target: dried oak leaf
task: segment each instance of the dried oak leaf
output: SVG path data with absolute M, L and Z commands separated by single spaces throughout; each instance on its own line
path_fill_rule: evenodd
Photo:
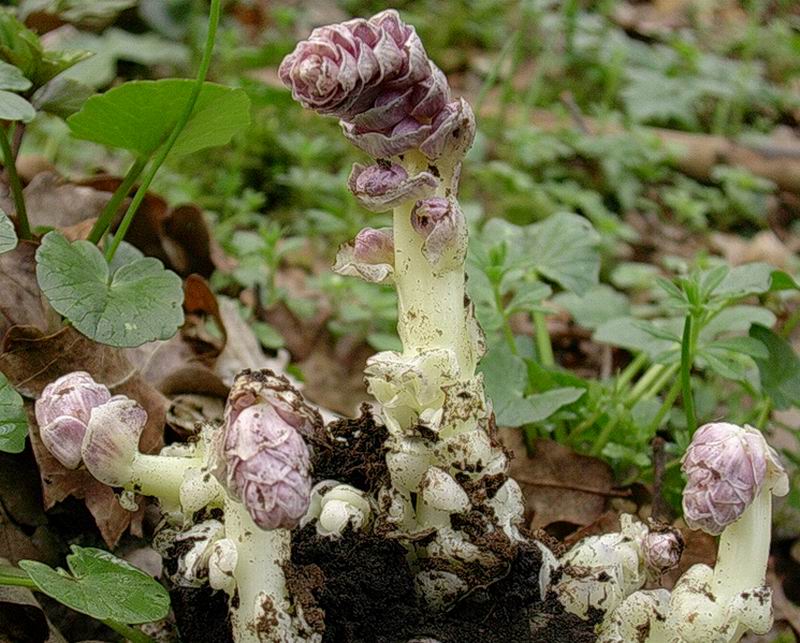
M 47 384 L 62 375 L 77 370 L 88 371 L 97 381 L 106 384 L 113 394 L 122 394 L 137 400 L 148 411 L 148 421 L 140 441 L 140 450 L 149 453 L 157 452 L 163 444 L 163 430 L 168 400 L 145 380 L 120 349 L 95 343 L 69 327 L 48 336 L 33 326 L 11 328 L 5 336 L 0 354 L 0 368 L 19 393 L 32 400 L 36 399 Z M 97 481 L 85 470 L 72 471 L 63 467 L 43 446 L 29 405 L 31 443 L 40 470 L 45 510 L 71 495 L 83 499 L 95 519 L 103 537 L 109 546 L 113 546 L 129 526 L 137 530 L 140 513 L 132 514 L 121 507 L 110 488 Z
M 599 518 L 606 509 L 609 498 L 624 495 L 613 489 L 613 474 L 608 464 L 599 459 L 578 454 L 567 447 L 550 440 L 535 440 L 533 456 L 528 457 L 522 432 L 518 429 L 499 429 L 501 440 L 515 455 L 510 464 L 510 475 L 520 484 L 526 499 L 526 517 L 532 530 L 545 528 L 556 523 L 567 523 L 574 526 L 571 530 L 588 525 Z M 558 534 L 566 537 L 568 525 Z

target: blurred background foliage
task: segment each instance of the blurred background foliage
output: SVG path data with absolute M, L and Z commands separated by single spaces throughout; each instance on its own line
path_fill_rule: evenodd
M 690 377 L 697 422 L 723 418 L 772 430 L 775 444 L 798 466 L 800 366 L 795 350 L 800 313 L 796 281 L 800 261 L 800 6 L 791 0 L 661 0 L 650 2 L 515 0 L 398 0 L 393 6 L 418 30 L 429 53 L 449 76 L 454 92 L 469 97 L 478 116 L 478 136 L 464 166 L 461 197 L 473 231 L 469 287 L 490 346 L 482 367 L 501 425 L 519 427 L 530 449 L 546 437 L 611 463 L 619 483 L 652 482 L 657 472 L 666 498 L 677 508 L 681 484 L 678 459 L 693 431 L 680 384 L 680 373 Z M 288 350 L 294 374 L 305 379 L 310 396 L 339 412 L 352 412 L 363 395 L 360 371 L 371 352 L 396 348 L 394 292 L 328 272 L 337 247 L 365 226 L 385 226 L 389 217 L 360 210 L 344 184 L 352 163 L 363 159 L 338 133 L 338 124 L 302 110 L 277 80 L 277 64 L 313 26 L 376 13 L 387 5 L 369 0 L 311 2 L 232 0 L 227 3 L 209 79 L 245 89 L 253 103 L 253 125 L 229 146 L 169 161 L 153 186 L 172 205 L 193 201 L 204 209 L 231 264 L 211 278 L 216 291 L 236 298 L 266 351 Z M 50 46 L 92 50 L 95 56 L 69 70 L 68 75 L 101 91 L 124 79 L 190 74 L 203 42 L 207 7 L 202 0 L 24 0 L 17 5 Z M 63 121 L 42 115 L 30 128 L 23 150 L 71 177 L 124 169 L 127 159 L 95 145 L 70 139 Z M 688 349 L 681 330 L 690 316 L 697 334 Z M 654 461 L 653 439 L 660 438 L 662 462 Z M 797 484 L 788 504 L 800 509 Z M 785 521 L 800 521 L 789 509 Z

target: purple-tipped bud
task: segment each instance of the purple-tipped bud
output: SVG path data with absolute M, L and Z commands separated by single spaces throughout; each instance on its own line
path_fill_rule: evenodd
M 676 567 L 679 563 L 685 546 L 685 542 L 681 534 L 677 529 L 665 525 L 652 528 L 644 538 L 642 544 L 642 551 L 644 560 L 647 567 L 653 574 L 660 575 Z
M 382 212 L 393 208 L 403 201 L 422 198 L 432 193 L 437 184 L 436 178 L 428 172 L 422 172 L 410 178 L 407 173 L 401 166 L 380 160 L 377 164 L 369 166 L 355 164 L 348 180 L 348 187 L 363 207 L 374 212 Z
M 360 277 L 366 281 L 374 283 L 381 283 L 390 278 L 393 272 L 394 258 L 394 249 L 393 234 L 390 228 L 379 229 L 365 228 L 359 232 L 353 241 L 343 245 L 339 249 L 333 269 L 337 274 Z
M 81 446 L 92 409 L 108 401 L 112 397 L 107 387 L 94 381 L 87 372 L 78 371 L 63 376 L 47 385 L 35 405 L 35 414 L 43 444 L 52 455 L 67 468 L 75 469 L 81 464 Z
M 422 248 L 423 253 L 432 264 L 436 264 L 446 257 L 452 265 L 460 265 L 464 259 L 467 247 L 467 229 L 465 220 L 456 200 L 438 197 L 418 201 L 411 212 L 411 224 L 414 229 L 424 240 Z
M 140 438 L 148 419 L 147 412 L 136 401 L 123 396 L 115 396 L 107 402 L 95 408 L 92 412 L 82 446 L 82 455 L 85 466 L 95 478 L 109 486 L 122 487 L 131 482 L 133 475 L 132 465 L 139 454 L 138 447 Z
M 286 57 L 280 66 L 279 74 L 284 84 L 292 90 L 293 97 L 305 107 L 321 113 L 334 115 L 341 119 L 344 134 L 355 145 L 376 158 L 389 158 L 416 147 L 431 160 L 446 154 L 461 159 L 473 141 L 475 131 L 474 116 L 464 100 L 452 101 L 446 77 L 429 59 L 413 28 L 403 23 L 395 10 L 387 10 L 368 20 L 359 19 L 315 29 L 308 40 L 300 42 L 293 53 Z
M 291 528 L 297 525 L 309 506 L 311 489 L 310 455 L 302 435 L 309 435 L 321 420 L 318 413 L 306 405 L 301 396 L 286 379 L 266 370 L 253 372 L 244 371 L 238 375 L 230 392 L 225 412 L 225 420 L 217 447 L 218 466 L 215 473 L 230 495 L 244 505 L 254 522 L 263 529 Z
M 354 175 L 354 192 L 370 196 L 381 196 L 396 188 L 409 177 L 404 168 L 396 164 L 385 162 L 366 167 Z
M 368 20 L 358 19 L 314 29 L 308 40 L 298 43 L 294 51 L 285 58 L 279 67 L 279 75 L 284 84 L 292 90 L 293 97 L 305 107 L 324 114 L 332 114 L 347 120 L 375 105 L 379 94 L 392 90 L 401 92 L 430 76 L 430 65 L 423 47 L 414 29 L 401 21 L 396 11 L 387 9 Z M 392 95 L 378 103 L 379 108 L 391 101 Z
M 730 524 L 738 519 L 765 485 L 776 495 L 783 495 L 788 492 L 788 479 L 777 455 L 766 442 L 760 431 L 748 426 L 743 428 L 729 423 L 710 423 L 698 429 L 683 459 L 682 471 L 686 474 L 688 480 L 683 495 L 684 518 L 692 529 L 701 529 L 713 535 L 719 534 Z

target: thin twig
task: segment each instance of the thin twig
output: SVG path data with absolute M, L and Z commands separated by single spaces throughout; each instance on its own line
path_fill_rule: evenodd
M 584 134 L 590 134 L 592 133 L 582 112 L 576 102 L 571 92 L 567 90 L 561 93 L 559 97 L 561 101 L 565 106 L 569 112 L 572 119 L 577 128 Z

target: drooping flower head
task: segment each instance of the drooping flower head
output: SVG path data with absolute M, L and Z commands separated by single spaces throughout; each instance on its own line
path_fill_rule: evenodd
M 243 503 L 254 522 L 263 529 L 293 528 L 306 512 L 310 500 L 311 482 L 309 451 L 303 436 L 309 434 L 320 420 L 318 413 L 305 404 L 301 396 L 284 377 L 277 376 L 269 370 L 255 371 L 246 370 L 237 376 L 227 401 L 224 424 L 220 432 L 216 450 L 217 464 L 215 474 L 231 496 Z
M 375 158 L 388 158 L 416 147 L 431 160 L 453 148 L 467 150 L 474 136 L 474 118 L 468 104 L 462 100 L 452 100 L 445 76 L 429 59 L 413 27 L 404 24 L 395 10 L 386 10 L 368 19 L 358 19 L 314 29 L 308 40 L 300 42 L 281 64 L 279 74 L 284 84 L 292 90 L 293 97 L 305 107 L 322 114 L 334 115 L 340 119 L 346 138 Z
M 92 409 L 108 401 L 112 397 L 108 387 L 98 383 L 86 372 L 76 371 L 63 376 L 47 385 L 35 405 L 35 414 L 43 444 L 56 459 L 69 469 L 76 469 L 81 464 L 81 446 Z
M 725 527 L 738 519 L 766 484 L 777 495 L 788 493 L 788 480 L 776 453 L 767 443 L 760 431 L 748 426 L 743 428 L 732 424 L 719 422 L 707 424 L 698 429 L 683 459 L 682 470 L 688 478 L 683 497 L 684 516 L 688 525 L 694 529 L 701 529 L 713 535 L 721 534 Z

